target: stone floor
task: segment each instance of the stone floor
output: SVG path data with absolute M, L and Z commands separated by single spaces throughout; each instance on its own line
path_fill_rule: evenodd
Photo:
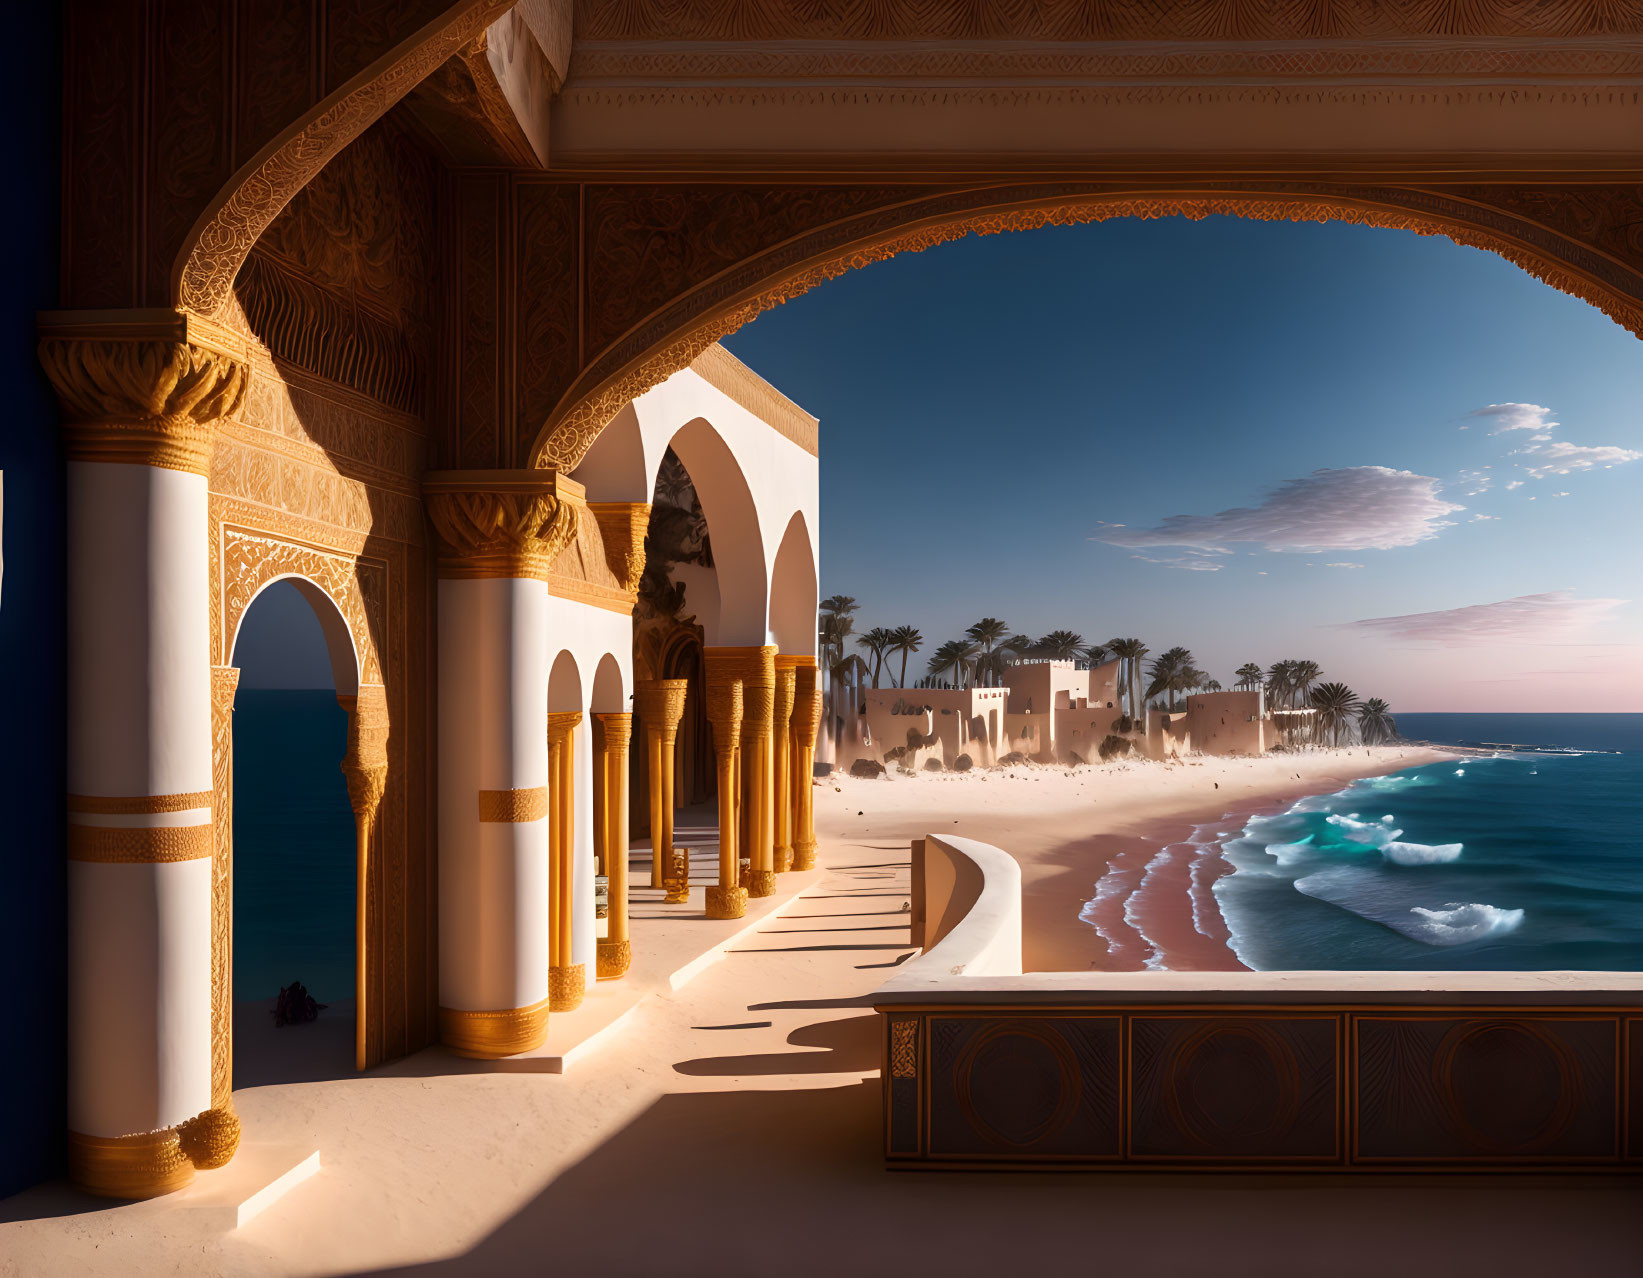
M 784 912 L 768 916 L 680 990 L 654 980 L 630 1014 L 562 1075 L 508 1064 L 476 1065 L 434 1048 L 365 1075 L 253 1088 L 238 1094 L 248 1142 L 236 1164 L 319 1149 L 323 1169 L 241 1229 L 226 1228 L 212 1176 L 168 1200 L 113 1206 L 52 1184 L 0 1203 L 0 1274 L 199 1272 L 254 1274 L 557 1272 L 572 1275 L 1024 1274 L 1049 1267 L 1144 1274 L 1637 1274 L 1643 1241 L 1637 1182 L 1617 1178 L 1261 1177 L 888 1173 L 881 1169 L 877 1041 L 869 997 L 887 971 L 907 958 L 907 848 L 859 839 L 824 839 L 823 868 Z M 636 918 L 641 927 L 685 925 Z

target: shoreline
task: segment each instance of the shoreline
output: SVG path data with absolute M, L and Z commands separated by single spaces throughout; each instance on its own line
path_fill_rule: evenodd
M 1456 757 L 1455 751 L 1403 744 L 1240 757 L 1190 757 L 1177 763 L 1143 761 L 1076 767 L 1033 766 L 867 780 L 834 774 L 816 785 L 817 832 L 883 849 L 944 829 L 993 843 L 1011 854 L 1022 867 L 1024 971 L 1138 970 L 1164 960 L 1172 970 L 1244 970 L 1231 949 L 1213 897 L 1213 880 L 1232 869 L 1219 857 L 1197 853 L 1191 839 L 1205 825 L 1240 830 L 1250 817 L 1284 808 L 1304 796 L 1334 792 L 1354 781 Z

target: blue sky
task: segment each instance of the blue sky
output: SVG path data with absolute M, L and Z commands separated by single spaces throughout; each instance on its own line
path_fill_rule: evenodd
M 1640 556 L 1643 434 L 1643 345 L 1587 304 L 1554 291 L 1499 257 L 1431 236 L 1340 225 L 1209 220 L 1123 221 L 964 240 L 852 272 L 766 314 L 725 341 L 736 354 L 822 420 L 822 590 L 859 599 L 861 625 L 914 623 L 933 646 L 987 613 L 1035 634 L 1064 625 L 1094 639 L 1133 633 L 1157 649 L 1183 642 L 1222 681 L 1242 661 L 1311 656 L 1365 695 L 1384 695 L 1399 709 L 1642 709 Z M 1302 511 L 1299 537 L 1325 537 L 1325 549 L 1270 549 Z M 1251 518 L 1204 521 L 1229 508 L 1259 508 L 1285 483 L 1291 489 Z M 1415 621 L 1351 623 L 1432 613 Z M 1502 403 L 1527 408 L 1468 415 Z

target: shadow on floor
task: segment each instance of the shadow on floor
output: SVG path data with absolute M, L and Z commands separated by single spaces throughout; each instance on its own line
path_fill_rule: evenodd
M 675 1063 L 673 1068 L 677 1073 L 693 1076 L 721 1076 L 725 1077 L 860 1072 L 875 1071 L 879 1065 L 879 1018 L 873 1013 L 818 1022 L 794 1030 L 785 1040 L 793 1046 L 813 1050 L 702 1058 Z
M 1635 1183 L 1603 1178 L 1380 1177 L 888 1172 L 881 1163 L 880 1086 L 876 1079 L 856 1085 L 802 1090 L 684 1093 L 665 1096 L 549 1184 L 467 1253 L 393 1273 L 463 1275 L 551 1271 L 614 1278 L 630 1275 L 714 1276 L 961 1275 L 1084 1272 L 1267 1278 L 1327 1273 L 1345 1278 L 1440 1274 L 1617 1274 L 1633 1272 L 1643 1239 L 1643 1213 L 1635 1212 Z

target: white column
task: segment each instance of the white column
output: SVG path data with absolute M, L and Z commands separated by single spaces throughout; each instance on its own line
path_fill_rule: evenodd
M 545 1022 L 548 987 L 547 673 L 545 665 L 548 595 L 545 581 L 511 578 L 439 580 L 439 978 L 442 1038 L 458 1050 L 490 1055 L 488 1048 L 509 1046 L 504 1024 L 530 1038 Z
M 546 1035 L 551 964 L 547 714 L 548 565 L 575 533 L 581 497 L 579 486 L 546 472 L 443 472 L 424 479 L 428 511 L 444 543 L 439 562 L 438 756 L 439 840 L 439 1020 L 441 1041 L 465 1056 L 498 1057 L 538 1047 Z
M 212 1111 L 212 923 L 213 789 L 207 478 L 213 420 L 236 410 L 244 393 L 244 364 L 188 343 L 179 317 L 154 319 L 167 340 L 132 336 L 133 323 L 120 341 L 89 335 L 110 330 L 61 316 L 42 324 L 41 358 L 63 404 L 68 457 L 68 888 L 69 1164 L 74 1179 L 90 1192 L 117 1197 L 151 1197 L 188 1184 L 196 1166 L 219 1166 L 232 1156 L 239 1130 L 231 1109 Z

